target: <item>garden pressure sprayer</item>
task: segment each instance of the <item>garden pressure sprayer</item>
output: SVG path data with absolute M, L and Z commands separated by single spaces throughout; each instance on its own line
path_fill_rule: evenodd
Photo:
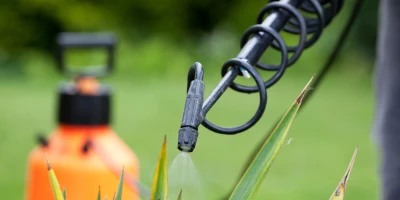
M 257 20 L 257 25 L 254 25 L 247 29 L 241 39 L 241 50 L 236 57 L 229 60 L 223 64 L 221 73 L 223 78 L 212 92 L 208 98 L 204 101 L 204 85 L 203 80 L 204 72 L 201 64 L 197 62 L 190 67 L 187 80 L 187 96 L 178 138 L 178 149 L 181 151 L 192 152 L 195 148 L 198 136 L 198 128 L 201 124 L 208 129 L 214 132 L 221 134 L 233 135 L 247 130 L 256 124 L 262 116 L 265 110 L 267 102 L 267 94 L 266 90 L 278 82 L 283 75 L 286 69 L 294 64 L 298 59 L 304 50 L 313 45 L 320 37 L 325 27 L 329 24 L 342 8 L 343 0 L 283 0 L 279 1 L 273 0 L 260 10 Z M 216 125 L 206 119 L 206 114 L 227 89 L 229 87 L 238 92 L 251 94 L 252 93 L 259 93 L 259 105 L 257 110 L 253 117 L 248 121 L 240 126 L 227 128 Z M 326 72 L 327 67 L 331 66 L 333 58 L 336 56 L 341 44 L 348 33 L 349 28 L 353 22 L 361 4 L 361 0 L 355 2 L 355 6 L 353 12 L 340 40 L 331 57 L 321 73 L 316 76 L 318 83 Z M 281 52 L 280 65 L 264 64 L 259 62 L 259 59 L 269 46 Z M 287 46 L 278 32 L 282 29 L 290 34 L 299 34 L 299 42 L 297 46 Z M 256 81 L 256 86 L 246 86 L 233 82 L 237 76 L 251 77 Z M 253 66 L 265 71 L 275 71 L 275 74 L 265 82 Z M 317 16 L 316 18 L 304 17 L 300 11 Z M 288 58 L 289 52 L 293 54 Z
M 110 127 L 111 101 L 112 94 L 109 86 L 99 83 L 98 78 L 106 76 L 112 71 L 114 62 L 114 51 L 117 38 L 111 34 L 96 33 L 92 34 L 82 33 L 62 33 L 58 38 L 58 53 L 57 57 L 58 67 L 61 72 L 73 77 L 74 81 L 62 84 L 58 92 L 58 127 L 48 138 L 40 138 L 40 145 L 31 152 L 28 162 L 28 171 L 26 191 L 26 200 L 54 200 L 47 171 L 45 152 L 52 166 L 57 172 L 57 176 L 62 187 L 68 189 L 68 199 L 72 200 L 95 199 L 100 186 L 102 194 L 108 194 L 110 199 L 115 192 L 123 166 L 125 173 L 125 186 L 123 192 L 124 198 L 132 200 L 139 199 L 139 193 L 135 183 L 139 178 L 139 163 L 137 157 Z M 65 67 L 65 51 L 70 48 L 105 48 L 108 53 L 108 60 L 106 66 L 101 70 L 85 72 L 75 72 Z

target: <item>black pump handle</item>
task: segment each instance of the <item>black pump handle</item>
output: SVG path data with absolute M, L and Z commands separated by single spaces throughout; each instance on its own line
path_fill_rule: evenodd
M 117 41 L 117 37 L 112 33 L 105 33 L 97 32 L 93 33 L 69 32 L 63 32 L 58 35 L 57 40 L 58 50 L 56 58 L 57 59 L 58 69 L 63 73 L 70 75 L 86 75 L 99 77 L 104 76 L 110 73 L 114 67 L 115 48 Z M 68 48 L 105 48 L 108 52 L 108 57 L 106 66 L 103 69 L 96 72 L 85 73 L 79 72 L 74 72 L 70 70 L 65 66 L 64 53 Z

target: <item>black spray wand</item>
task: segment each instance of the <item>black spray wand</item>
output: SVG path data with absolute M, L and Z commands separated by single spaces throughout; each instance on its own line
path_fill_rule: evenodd
M 200 63 L 196 63 L 191 66 L 188 76 L 188 92 L 181 127 L 179 131 L 178 144 L 178 149 L 182 151 L 192 152 L 196 145 L 198 134 L 198 128 L 200 124 L 217 133 L 230 135 L 242 132 L 250 128 L 257 123 L 262 116 L 265 110 L 267 102 L 267 94 L 266 89 L 277 83 L 284 73 L 285 69 L 295 63 L 305 49 L 313 45 L 321 35 L 323 30 L 340 10 L 344 0 L 287 0 L 277 1 L 273 0 L 260 10 L 257 20 L 258 25 L 254 25 L 245 31 L 241 41 L 241 50 L 237 56 L 225 62 L 222 68 L 222 79 L 206 100 L 204 102 L 204 89 L 203 76 L 204 72 Z M 228 87 L 236 91 L 244 93 L 259 93 L 260 102 L 257 110 L 253 117 L 247 122 L 239 126 L 230 128 L 221 127 L 213 124 L 206 119 L 206 114 L 222 95 Z M 258 61 L 269 45 L 281 52 L 281 63 L 277 65 L 263 64 Z M 300 37 L 298 46 L 287 46 L 278 32 L 282 29 L 287 32 L 294 34 L 299 34 Z M 246 86 L 235 83 L 234 80 L 238 75 L 242 75 L 248 78 L 252 77 L 256 81 L 256 86 Z M 270 79 L 264 82 L 260 75 L 253 66 L 264 70 L 277 72 Z M 297 8 L 305 12 L 315 14 L 318 18 L 310 18 L 302 16 L 300 12 Z M 289 53 L 293 53 L 292 57 L 288 58 Z M 264 19 L 268 11 L 270 15 Z M 307 39 L 308 34 L 313 35 Z

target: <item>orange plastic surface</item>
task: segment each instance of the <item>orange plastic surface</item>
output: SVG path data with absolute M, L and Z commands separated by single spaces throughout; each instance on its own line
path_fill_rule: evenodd
M 46 152 L 50 163 L 54 169 L 60 185 L 61 189 L 66 188 L 68 200 L 92 200 L 96 199 L 99 187 L 101 188 L 102 200 L 106 194 L 110 200 L 112 198 L 117 189 L 119 176 L 123 166 L 126 175 L 139 179 L 139 165 L 137 157 L 128 147 L 108 126 L 88 127 L 70 126 L 62 125 L 54 132 L 49 136 L 49 145 L 46 147 L 37 147 L 30 153 L 28 161 L 26 196 L 25 200 L 54 200 L 47 171 L 45 153 Z M 138 200 L 139 196 L 136 190 L 129 186 L 126 180 L 123 189 L 123 199 Z M 97 149 L 103 151 L 102 156 L 92 147 L 85 153 L 82 148 L 89 139 Z M 104 161 L 104 154 L 112 159 L 112 163 L 117 169 L 116 175 Z
M 93 95 L 97 93 L 99 89 L 100 85 L 95 77 L 81 77 L 76 80 L 76 86 L 78 89 L 79 93 L 89 95 Z

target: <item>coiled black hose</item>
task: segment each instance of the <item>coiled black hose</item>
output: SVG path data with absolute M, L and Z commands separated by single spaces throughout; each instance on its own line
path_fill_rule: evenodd
M 226 128 L 215 125 L 204 119 L 202 124 L 207 128 L 212 131 L 223 134 L 235 134 L 246 130 L 254 125 L 262 116 L 266 108 L 267 94 L 262 92 L 277 83 L 283 75 L 286 68 L 294 64 L 305 49 L 313 45 L 321 35 L 325 26 L 329 24 L 333 18 L 339 11 L 342 6 L 342 1 L 338 0 L 327 0 L 319 2 L 316 0 L 298 1 L 288 0 L 290 1 L 272 1 L 262 8 L 257 19 L 257 25 L 252 26 L 244 32 L 241 42 L 242 52 L 249 51 L 244 56 L 240 54 L 235 58 L 229 60 L 222 66 L 222 75 L 226 77 L 229 67 L 239 68 L 243 68 L 250 72 L 248 69 L 254 65 L 261 70 L 276 71 L 273 76 L 263 83 L 263 88 L 258 85 L 252 86 L 246 86 L 238 84 L 232 81 L 228 86 L 233 90 L 244 93 L 260 93 L 260 101 L 259 106 L 254 116 L 246 123 L 240 126 L 230 128 Z M 264 64 L 257 62 L 263 52 L 260 53 L 261 48 L 270 45 L 281 52 L 281 61 L 279 65 Z M 290 33 L 299 35 L 299 44 L 296 46 L 286 46 L 284 40 L 278 33 L 279 26 L 283 26 L 283 30 Z M 307 18 L 302 15 L 300 11 L 296 9 L 296 5 L 305 12 L 316 14 L 317 18 Z M 252 70 L 251 74 L 257 83 L 262 79 L 258 72 Z M 276 15 L 274 22 L 271 23 L 269 18 L 264 19 L 268 11 Z M 252 45 L 253 42 L 263 43 L 259 45 Z M 307 39 L 308 34 L 312 34 L 311 38 Z M 293 53 L 292 57 L 288 58 L 289 53 Z M 251 36 L 254 41 L 248 41 Z M 245 50 L 251 47 L 255 50 Z M 288 23 L 284 23 L 287 18 Z M 269 34 L 268 38 L 264 37 Z M 270 26 L 266 26 L 269 22 Z M 205 112 L 209 111 L 206 108 Z
M 223 77 L 217 86 L 203 103 L 201 116 L 196 112 L 188 112 L 187 109 L 192 107 L 190 101 L 187 101 L 183 118 L 183 122 L 187 119 L 195 119 L 196 122 L 200 120 L 202 125 L 213 132 L 232 135 L 242 132 L 250 128 L 257 123 L 264 113 L 267 103 L 267 94 L 266 90 L 278 82 L 283 75 L 286 69 L 294 64 L 301 55 L 303 51 L 313 45 L 318 40 L 322 33 L 324 28 L 329 24 L 342 7 L 344 0 L 281 0 L 283 1 L 272 0 L 262 8 L 257 18 L 257 24 L 252 26 L 245 31 L 241 40 L 241 50 L 237 56 L 224 63 L 221 73 Z M 252 118 L 242 125 L 228 128 L 219 126 L 212 123 L 205 118 L 206 114 L 220 97 L 228 87 L 236 91 L 243 93 L 259 93 L 259 106 Z M 178 149 L 184 149 L 190 152 L 194 149 L 197 139 L 199 123 L 190 123 L 182 123 L 181 128 L 185 126 L 187 130 L 179 130 Z M 281 52 L 281 59 L 280 64 L 276 65 L 266 64 L 260 63 L 259 60 L 265 51 L 269 46 Z M 299 41 L 297 46 L 287 46 L 282 38 L 279 34 L 280 29 L 292 34 L 299 34 Z M 247 75 L 243 73 L 249 73 L 256 83 L 254 86 L 246 86 L 233 82 L 237 75 Z M 272 71 L 277 72 L 265 82 L 258 72 L 253 66 L 261 70 Z M 301 11 L 308 13 L 315 14 L 315 18 L 306 17 L 302 15 Z M 293 53 L 289 58 L 289 53 Z

